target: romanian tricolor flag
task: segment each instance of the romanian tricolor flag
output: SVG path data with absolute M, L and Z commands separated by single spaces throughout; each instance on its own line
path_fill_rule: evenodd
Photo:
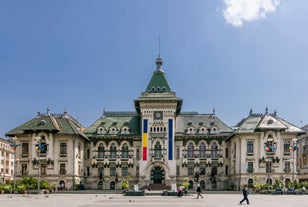
M 145 119 L 143 121 L 143 126 L 142 141 L 142 160 L 147 160 L 148 143 L 148 121 L 149 120 Z

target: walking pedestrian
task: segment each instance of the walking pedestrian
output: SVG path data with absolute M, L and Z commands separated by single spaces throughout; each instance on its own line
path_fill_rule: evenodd
M 198 186 L 196 190 L 197 191 L 197 195 L 196 199 L 200 198 L 198 197 L 201 196 L 202 200 L 204 198 L 202 194 L 201 193 L 201 188 L 199 183 Z
M 243 195 L 243 198 L 240 202 L 241 205 L 246 199 L 247 205 L 249 205 L 249 201 L 248 196 L 249 193 L 247 189 L 246 188 L 245 186 L 242 191 Z
M 182 197 L 182 190 L 183 190 L 181 186 L 179 186 L 178 189 L 178 197 Z

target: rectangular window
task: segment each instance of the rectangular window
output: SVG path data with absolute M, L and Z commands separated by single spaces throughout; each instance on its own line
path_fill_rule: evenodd
M 284 141 L 284 153 L 290 153 L 290 141 Z
M 116 176 L 116 168 L 114 167 L 110 167 L 110 176 Z
M 194 175 L 194 167 L 193 166 L 189 166 L 188 169 L 188 175 L 190 176 Z
M 66 156 L 67 154 L 67 143 L 63 142 L 61 142 L 60 145 L 60 156 Z
M 28 156 L 29 152 L 29 143 L 22 143 L 22 155 L 24 156 Z
M 211 176 L 213 176 L 217 175 L 217 166 L 212 166 L 211 169 Z
M 27 175 L 28 174 L 27 169 L 27 164 L 22 164 L 22 175 Z
M 228 165 L 226 165 L 225 168 L 225 173 L 227 177 L 228 174 Z
M 248 162 L 247 165 L 247 173 L 253 173 L 253 162 Z
M 270 162 L 266 162 L 266 173 L 271 173 L 272 169 L 272 163 Z
M 291 172 L 290 163 L 291 162 L 285 162 L 284 171 L 284 172 L 289 173 Z
M 66 165 L 62 163 L 61 165 L 60 163 L 60 175 L 65 175 L 66 173 Z
M 203 166 L 201 167 L 200 168 L 200 175 L 205 175 L 205 174 L 206 170 L 205 172 L 205 167 Z
M 128 168 L 126 167 L 122 167 L 122 176 L 124 177 L 128 175 Z
M 41 164 L 41 175 L 46 175 L 47 171 L 46 173 L 47 168 L 46 164 Z
M 247 141 L 247 154 L 253 154 L 254 150 L 253 152 L 254 145 L 253 141 Z
M 98 173 L 99 179 L 102 179 L 104 175 L 104 168 L 102 167 L 98 167 Z

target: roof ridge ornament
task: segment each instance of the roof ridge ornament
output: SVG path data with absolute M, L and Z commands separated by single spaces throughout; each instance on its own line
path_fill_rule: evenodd
M 268 107 L 266 105 L 265 114 L 268 114 Z

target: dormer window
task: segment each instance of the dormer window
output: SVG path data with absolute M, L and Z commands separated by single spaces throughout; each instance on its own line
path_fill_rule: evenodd
M 194 134 L 195 133 L 195 129 L 193 127 L 189 127 L 189 129 L 188 127 L 186 131 L 187 133 L 188 134 Z
M 211 128 L 211 132 L 214 133 L 218 133 L 219 131 L 218 127 L 215 126 Z
M 152 87 L 151 90 L 154 91 L 155 91 L 155 87 Z
M 106 132 L 105 128 L 103 127 L 99 127 L 97 130 L 97 134 L 102 134 Z
M 117 129 L 116 127 L 110 127 L 109 129 L 109 133 L 112 134 L 116 134 L 118 130 Z
M 127 127 L 122 127 L 121 132 L 123 134 L 129 134 L 130 133 L 130 129 Z
M 201 134 L 207 133 L 207 131 L 206 127 L 203 126 L 199 128 L 198 132 Z
M 166 87 L 162 87 L 162 90 L 165 91 L 166 91 Z
M 157 91 L 160 91 L 161 88 L 159 87 L 157 87 Z

